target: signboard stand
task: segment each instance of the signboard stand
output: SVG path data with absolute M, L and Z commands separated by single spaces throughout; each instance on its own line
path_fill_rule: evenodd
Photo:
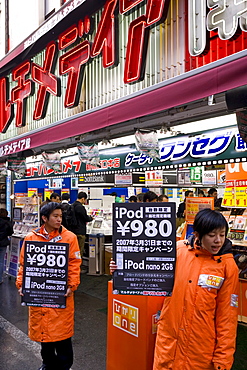
M 107 370 L 135 370 L 137 369 L 148 370 L 152 369 L 153 360 L 157 326 L 157 314 L 162 307 L 165 297 L 117 295 L 113 294 L 113 290 L 112 281 L 108 281 L 108 318 L 107 341 Z

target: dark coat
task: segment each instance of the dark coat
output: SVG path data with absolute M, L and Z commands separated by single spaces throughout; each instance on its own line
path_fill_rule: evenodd
M 9 217 L 0 217 L 0 247 L 5 247 L 9 245 L 10 243 L 8 236 L 11 236 L 13 233 L 13 227 L 12 222 L 11 222 Z
M 75 213 L 77 220 L 78 223 L 77 226 L 73 231 L 76 235 L 86 235 L 86 223 L 91 221 L 94 219 L 90 216 L 88 216 L 85 207 L 78 201 L 73 202 Z
M 185 217 L 184 213 L 185 209 L 185 202 L 181 202 L 183 203 L 180 203 L 178 208 L 177 215 L 178 218 L 183 218 Z

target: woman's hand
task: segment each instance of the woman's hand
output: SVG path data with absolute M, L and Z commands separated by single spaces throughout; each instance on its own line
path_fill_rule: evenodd
M 118 267 L 115 261 L 111 258 L 109 266 L 110 270 L 110 273 L 113 274 L 113 273 Z

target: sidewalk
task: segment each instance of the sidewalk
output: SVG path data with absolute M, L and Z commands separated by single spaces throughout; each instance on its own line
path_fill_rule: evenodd
M 73 370 L 106 370 L 106 350 L 107 328 L 107 283 L 111 276 L 90 276 L 86 274 L 81 274 L 81 283 L 75 294 L 75 334 L 73 338 L 74 358 Z M 39 343 L 31 342 L 27 336 L 27 307 L 20 306 L 20 298 L 15 287 L 15 283 L 14 279 L 5 277 L 4 282 L 0 287 L 0 370 L 37 370 L 41 363 Z M 247 370 L 247 326 L 242 324 L 238 326 L 237 349 L 235 355 L 235 361 L 231 370 Z
M 74 358 L 73 370 L 106 370 L 106 339 L 107 317 L 107 283 L 111 276 L 89 276 L 85 274 L 81 274 L 81 283 L 75 294 L 75 334 L 73 338 Z M 4 282 L 0 287 L 0 358 L 0 370 L 37 370 L 41 364 L 40 351 L 40 345 L 29 340 L 27 336 L 27 307 L 20 306 L 20 298 L 15 287 L 15 283 L 14 278 L 5 277 Z

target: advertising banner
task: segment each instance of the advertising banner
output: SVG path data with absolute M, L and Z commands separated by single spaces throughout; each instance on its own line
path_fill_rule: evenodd
M 68 243 L 41 242 L 33 241 L 25 241 L 25 248 L 23 282 L 22 291 L 24 295 L 22 298 L 22 302 L 29 306 L 33 306 L 57 308 L 66 308 L 66 299 L 65 295 L 67 290 L 68 251 L 69 247 Z
M 186 209 L 185 218 L 188 223 L 193 223 L 196 215 L 200 210 L 207 208 L 214 209 L 214 198 L 208 197 L 193 197 L 189 198 L 186 198 Z
M 163 171 L 161 170 L 157 170 L 153 171 L 145 171 L 145 186 L 157 186 L 159 187 L 163 185 Z
M 203 185 L 215 185 L 217 181 L 217 172 L 216 170 L 213 170 L 209 171 L 204 171 L 203 174 Z
M 174 280 L 176 253 L 176 230 L 175 215 L 176 207 L 175 203 L 127 203 L 123 204 L 113 204 L 113 256 L 119 268 L 113 273 L 113 286 L 115 294 L 141 295 L 152 296 L 167 296 L 171 295 Z
M 236 201 L 235 186 L 235 182 L 234 180 L 232 181 L 226 181 L 226 185 L 224 193 L 224 196 L 222 202 L 222 206 L 225 207 L 235 207 L 236 205 Z
M 132 173 L 128 174 L 115 174 L 115 185 L 121 186 L 126 185 L 127 185 L 131 186 L 133 182 L 132 179 Z
M 202 173 L 203 167 L 198 166 L 196 167 L 191 167 L 190 170 L 190 181 L 193 183 L 202 183 Z

